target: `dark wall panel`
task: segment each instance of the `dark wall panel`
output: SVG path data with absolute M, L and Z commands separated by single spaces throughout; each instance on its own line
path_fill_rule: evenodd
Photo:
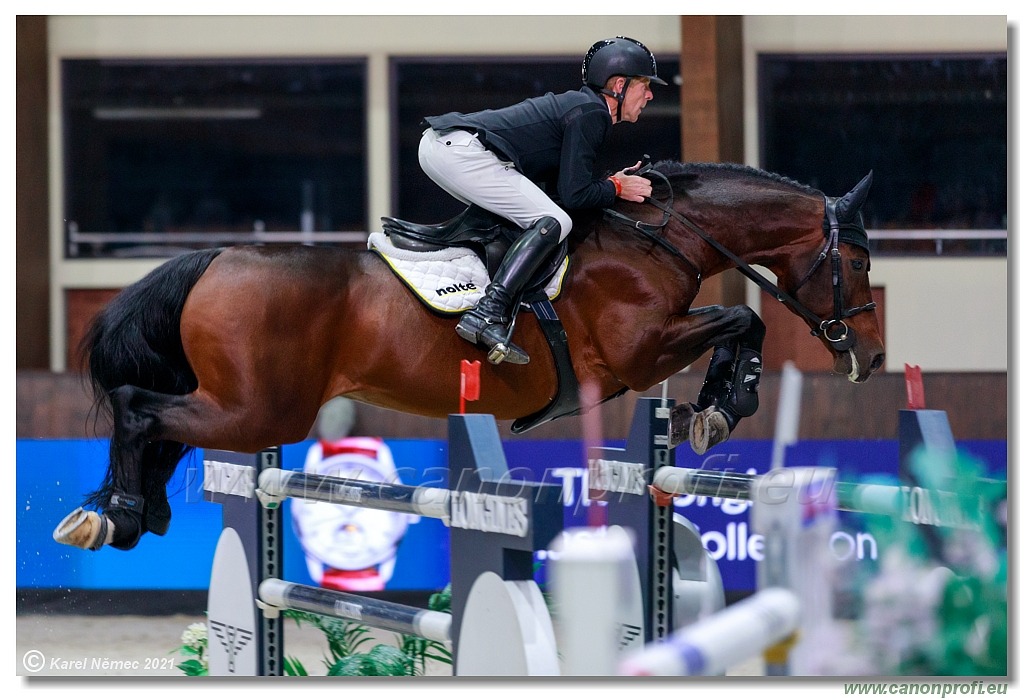
M 825 373 L 804 373 L 799 436 L 804 439 L 897 439 L 898 411 L 907 407 L 903 373 L 886 373 L 875 376 L 866 383 L 855 386 L 844 377 Z M 947 411 L 953 435 L 960 440 L 1007 440 L 1008 383 L 1006 373 L 979 373 L 924 373 L 924 383 L 927 408 Z M 17 374 L 17 438 L 89 437 L 96 434 L 90 412 L 91 402 L 80 375 L 25 371 Z M 442 419 L 429 419 L 359 404 L 354 433 L 389 438 L 447 438 L 447 422 Z M 766 371 L 761 384 L 761 409 L 738 426 L 735 437 L 745 439 L 769 439 L 773 438 L 781 373 Z M 631 393 L 599 407 L 606 439 L 625 439 L 638 394 Z M 547 424 L 514 439 L 578 439 L 583 435 L 581 418 L 566 418 Z M 703 380 L 703 370 L 695 370 L 670 378 L 668 394 L 680 401 L 695 400 Z M 499 424 L 504 438 L 511 438 L 508 421 Z M 660 385 L 645 393 L 650 396 L 661 396 Z M 102 435 L 106 425 L 101 419 L 96 425 Z M 977 410 L 979 396 L 983 398 L 985 410 Z
M 16 18 L 16 335 L 16 366 L 20 369 L 43 369 L 49 367 L 49 323 L 48 146 L 48 120 L 47 21 L 45 16 L 20 16 Z

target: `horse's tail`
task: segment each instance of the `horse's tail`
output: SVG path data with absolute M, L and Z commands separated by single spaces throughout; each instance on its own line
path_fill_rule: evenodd
M 127 385 L 165 394 L 186 394 L 197 389 L 197 379 L 185 355 L 180 334 L 181 315 L 188 293 L 222 249 L 206 249 L 181 255 L 166 262 L 135 283 L 122 290 L 94 319 L 78 349 L 80 358 L 87 359 L 95 412 L 113 419 L 110 391 Z M 163 488 L 179 461 L 193 448 L 173 441 L 154 441 L 146 444 L 143 455 L 144 472 L 143 497 L 163 496 Z M 120 461 L 121 447 L 113 437 L 110 446 L 111 462 L 102 485 L 87 497 L 86 503 L 104 509 L 114 491 L 115 470 Z M 159 494 L 154 492 L 159 484 Z

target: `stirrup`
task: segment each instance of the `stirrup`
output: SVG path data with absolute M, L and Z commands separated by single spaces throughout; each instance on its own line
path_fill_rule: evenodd
M 529 356 L 525 351 L 509 341 L 511 330 L 504 327 L 500 324 L 491 322 L 470 312 L 464 315 L 456 327 L 456 331 L 459 336 L 471 343 L 482 347 L 487 350 L 487 358 L 490 363 L 496 365 L 506 362 L 521 365 L 528 364 L 530 360 Z
M 512 343 L 510 339 L 515 325 L 506 328 L 498 324 L 491 324 L 480 333 L 480 342 L 485 346 L 489 346 L 488 357 L 489 362 L 496 365 L 506 362 L 511 364 L 524 365 L 529 363 L 530 357 L 523 349 Z
M 510 364 L 523 365 L 528 364 L 530 360 L 529 355 L 522 349 L 512 343 L 498 342 L 488 350 L 487 358 L 490 363 L 496 365 L 506 362 Z

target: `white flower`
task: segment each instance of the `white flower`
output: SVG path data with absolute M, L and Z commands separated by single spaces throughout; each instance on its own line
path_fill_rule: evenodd
M 183 644 L 194 648 L 206 645 L 208 635 L 205 623 L 194 623 L 189 625 L 183 633 L 181 639 Z

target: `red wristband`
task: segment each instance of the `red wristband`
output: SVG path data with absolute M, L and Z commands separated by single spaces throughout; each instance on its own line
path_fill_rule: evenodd
M 618 178 L 614 176 L 610 176 L 608 179 L 612 182 L 615 188 L 615 192 L 616 196 L 620 196 L 622 192 L 622 186 L 621 182 Z

